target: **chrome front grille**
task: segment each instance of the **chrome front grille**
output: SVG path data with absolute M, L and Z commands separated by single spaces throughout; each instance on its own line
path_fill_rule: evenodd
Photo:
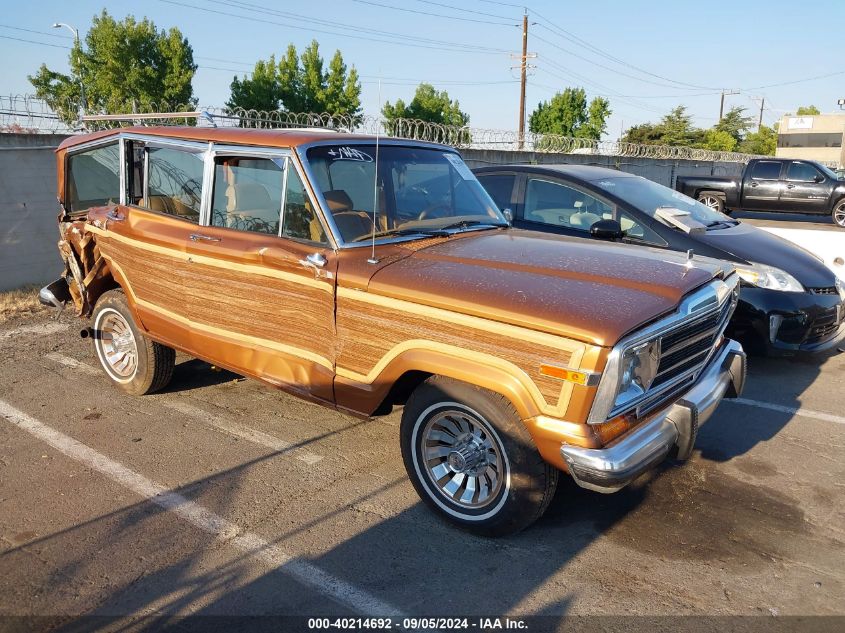
M 718 341 L 733 310 L 734 304 L 730 297 L 723 305 L 705 316 L 683 325 L 661 337 L 661 357 L 656 376 L 651 388 L 656 388 L 671 381 L 679 376 L 703 366 Z
M 834 295 L 839 293 L 836 287 L 808 287 L 809 292 L 819 295 Z
M 588 424 L 599 424 L 615 417 L 633 412 L 639 417 L 675 398 L 694 383 L 711 358 L 721 341 L 725 329 L 739 299 L 738 275 L 732 274 L 724 279 L 716 279 L 686 296 L 675 312 L 647 325 L 623 339 L 612 349 L 597 389 L 595 400 L 588 416 Z M 654 378 L 645 392 L 634 398 L 627 398 L 619 402 L 620 387 L 622 383 L 622 363 L 627 352 L 659 341 L 659 358 Z

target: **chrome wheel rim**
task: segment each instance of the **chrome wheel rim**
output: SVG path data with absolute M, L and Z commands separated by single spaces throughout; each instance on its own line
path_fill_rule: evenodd
M 421 435 L 420 450 L 425 472 L 437 493 L 450 502 L 466 510 L 481 510 L 496 501 L 509 478 L 503 448 L 494 431 L 484 419 L 470 411 L 450 408 L 438 412 L 427 421 Z
M 713 196 L 704 196 L 706 197 L 699 198 L 699 202 L 712 209 L 718 210 L 720 206 L 720 203 L 719 199 Z
M 845 203 L 838 205 L 834 211 L 833 217 L 836 224 L 840 226 L 845 227 Z
M 97 351 L 102 364 L 109 374 L 116 380 L 123 382 L 130 380 L 137 370 L 138 358 L 137 343 L 129 323 L 120 313 L 112 309 L 106 309 L 99 313 L 95 326 Z

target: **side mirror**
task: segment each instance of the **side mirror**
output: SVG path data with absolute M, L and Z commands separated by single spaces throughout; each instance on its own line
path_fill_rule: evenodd
M 506 209 L 502 209 L 502 213 L 509 225 L 513 225 L 513 211 L 509 208 L 504 208 Z
M 616 220 L 610 219 L 601 219 L 590 226 L 590 236 L 597 239 L 612 240 L 622 239 L 625 235 L 620 223 Z
M 817 174 L 814 178 L 813 181 L 816 183 L 820 183 L 824 181 L 824 177 L 820 175 Z

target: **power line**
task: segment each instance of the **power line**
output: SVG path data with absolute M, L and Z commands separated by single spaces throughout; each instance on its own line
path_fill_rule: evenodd
M 535 11 L 534 15 L 551 25 L 551 27 L 541 24 L 537 25 L 567 40 L 590 49 L 594 53 L 608 60 L 632 69 L 644 74 L 670 83 L 679 86 L 686 86 L 693 89 L 716 90 L 714 87 L 703 86 L 680 81 L 654 73 L 639 67 L 615 56 L 597 47 L 591 43 L 564 29 L 556 25 L 548 19 Z
M 445 19 L 458 20 L 458 21 L 503 26 L 515 26 L 514 24 L 503 22 L 496 22 L 488 20 L 482 20 L 474 18 L 468 18 L 456 16 L 451 16 L 439 13 L 429 12 L 375 2 L 371 0 L 353 0 L 353 2 L 399 11 L 422 15 L 437 17 Z
M 590 59 L 561 46 L 547 39 L 535 34 L 535 38 L 566 53 L 586 62 L 614 73 L 637 81 L 651 84 L 663 87 L 678 89 L 677 85 L 662 83 L 632 75 Z
M 210 8 L 173 0 L 158 0 L 164 3 L 219 15 L 260 23 L 307 31 L 313 33 L 324 33 L 330 35 L 383 43 L 436 50 L 455 52 L 493 54 L 507 53 L 508 50 L 419 37 L 406 34 L 351 26 L 351 25 L 284 12 L 266 9 L 244 2 L 226 2 L 222 0 L 210 0 L 215 3 L 260 14 L 283 17 L 297 21 L 322 25 L 343 29 L 342 31 L 331 31 L 310 26 L 301 26 Z M 354 35 L 348 31 L 353 31 L 378 36 Z
M 772 84 L 747 88 L 743 89 L 748 91 L 764 89 L 789 85 L 817 80 L 845 74 L 845 71 L 838 71 L 812 77 Z
M 9 29 L 36 34 L 42 36 L 57 38 L 62 39 L 73 39 L 73 36 L 35 30 L 21 27 L 11 26 L 13 25 L 0 24 L 0 28 L 4 28 Z
M 508 16 L 503 16 L 464 8 L 431 0 L 414 0 L 417 2 L 424 4 L 433 5 L 467 13 L 489 17 L 490 17 L 511 21 L 516 19 Z
M 12 36 L 0 35 L 0 38 L 5 39 L 28 43 L 68 50 L 72 50 L 72 47 L 49 43 L 44 42 L 40 42 L 28 39 L 14 37 Z

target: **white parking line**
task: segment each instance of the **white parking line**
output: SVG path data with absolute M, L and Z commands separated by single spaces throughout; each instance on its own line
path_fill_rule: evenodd
M 50 352 L 45 355 L 45 358 L 88 375 L 101 375 L 102 373 L 99 369 L 68 356 L 66 356 L 56 352 Z
M 804 417 L 833 422 L 839 424 L 845 424 L 845 417 L 835 415 L 803 408 L 793 408 L 765 402 L 741 398 L 726 399 L 722 402 L 732 403 L 761 408 Z
M 314 565 L 282 550 L 277 546 L 227 520 L 204 507 L 148 479 L 89 447 L 0 400 L 0 415 L 15 426 L 42 440 L 63 454 L 98 472 L 175 515 L 276 570 L 330 597 L 364 615 L 404 617 L 398 608 L 339 578 L 333 576 Z
M 6 339 L 18 336 L 30 334 L 49 335 L 68 330 L 71 326 L 66 323 L 53 322 L 41 323 L 43 324 L 27 325 L 8 330 L 0 330 L 0 339 Z
M 223 420 L 202 409 L 184 401 L 175 400 L 160 402 L 164 406 L 204 422 L 228 434 L 266 447 L 277 452 L 284 452 L 293 449 L 292 454 L 299 460 L 311 465 L 323 460 L 322 456 L 317 455 L 301 449 L 294 449 L 295 445 L 263 432 L 235 422 Z

